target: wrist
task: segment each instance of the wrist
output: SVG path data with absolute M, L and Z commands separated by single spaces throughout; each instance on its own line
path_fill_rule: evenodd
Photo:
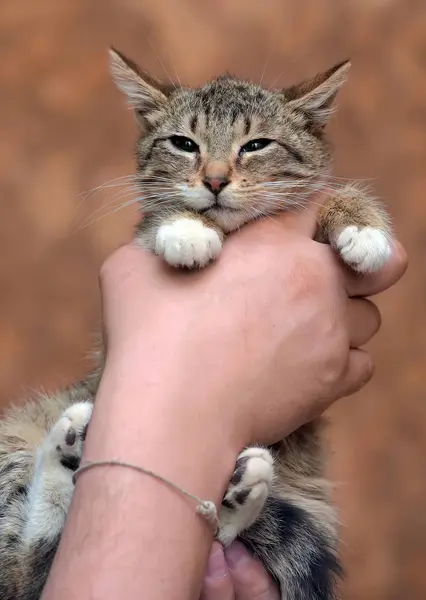
M 45 592 L 45 598 L 71 597 L 63 593 L 64 586 L 71 588 L 69 577 L 81 579 L 82 597 L 116 598 L 121 594 L 130 599 L 139 597 L 141 589 L 153 589 L 152 598 L 177 597 L 198 597 L 200 584 L 212 538 L 212 529 L 196 511 L 194 503 L 162 482 L 148 475 L 124 468 L 100 467 L 79 477 L 55 564 Z M 212 500 L 219 509 L 225 488 L 231 477 L 239 447 L 235 436 L 218 409 L 201 400 L 199 407 L 194 394 L 186 392 L 171 379 L 162 379 L 159 372 L 146 370 L 146 363 L 138 374 L 129 361 L 109 359 L 102 377 L 85 445 L 83 461 L 119 460 L 152 470 L 187 491 L 205 500 Z M 164 579 L 164 565 L 169 575 Z M 153 384 L 153 374 L 159 381 Z
M 117 360 L 108 360 L 97 395 L 90 433 L 86 441 L 85 460 L 107 460 L 113 458 L 124 460 L 155 470 L 161 475 L 169 478 L 175 483 L 202 497 L 213 494 L 212 500 L 218 501 L 231 474 L 238 454 L 244 444 L 233 417 L 234 411 L 229 409 L 227 399 L 214 397 L 207 390 L 203 390 L 203 384 L 194 380 L 191 386 L 186 378 L 162 368 L 152 368 L 148 361 L 139 370 L 123 355 Z M 215 471 L 208 483 L 202 474 L 204 470 Z
M 139 409 L 149 404 L 149 410 L 163 411 L 165 418 L 168 414 L 177 415 L 187 410 L 188 426 L 198 423 L 200 427 L 209 425 L 209 429 L 220 431 L 223 437 L 229 438 L 229 443 L 239 448 L 246 443 L 245 421 L 241 417 L 241 405 L 235 400 L 238 396 L 237 384 L 241 379 L 238 366 L 234 367 L 227 359 L 226 368 L 222 368 L 216 377 L 197 362 L 198 353 L 181 331 L 181 336 L 154 336 L 148 335 L 142 339 L 138 336 L 128 344 L 109 350 L 101 385 L 101 391 L 105 388 L 109 397 L 114 392 L 118 406 L 122 402 L 121 398 L 130 394 L 134 400 L 134 406 Z M 215 371 L 218 367 L 216 360 L 212 366 Z

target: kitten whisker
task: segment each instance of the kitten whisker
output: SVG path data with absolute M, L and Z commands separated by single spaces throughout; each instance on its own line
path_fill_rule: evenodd
M 82 198 L 78 205 L 79 206 L 84 202 L 88 200 L 104 189 L 107 189 L 113 187 L 118 187 L 122 185 L 126 185 L 129 183 L 137 183 L 138 179 L 136 176 L 125 175 L 125 176 L 116 178 L 99 185 L 87 191 L 78 193 L 78 196 Z
M 92 217 L 99 212 L 114 203 L 120 201 L 127 196 L 131 194 L 137 194 L 141 192 L 138 186 L 126 187 L 125 189 L 115 193 L 108 201 L 104 203 L 97 209 L 92 213 Z M 158 193 L 157 189 L 155 193 Z M 167 188 L 162 188 L 165 189 Z
M 176 91 L 177 87 L 176 84 L 172 78 L 169 72 L 166 68 L 164 63 L 156 49 L 155 49 L 153 44 L 150 38 L 148 36 L 147 40 L 149 45 L 154 53 L 162 68 L 167 77 L 174 88 Z
M 79 194 L 80 195 L 88 194 L 104 187 L 107 187 L 112 184 L 119 183 L 120 181 L 127 180 L 137 180 L 138 176 L 134 174 L 128 174 L 126 175 L 120 176 L 107 181 L 97 186 L 96 186 L 92 189 L 86 191 Z
M 106 207 L 104 206 L 96 211 L 77 228 L 77 232 L 78 232 L 96 223 L 102 219 L 107 217 L 133 204 L 137 204 L 142 212 L 146 212 L 161 206 L 162 211 L 166 209 L 168 200 L 173 201 L 182 197 L 176 193 L 174 197 L 168 192 L 162 195 L 158 194 L 154 194 L 151 196 L 139 196 L 123 203 L 102 215 L 100 215 L 96 218 L 93 217 L 101 210 Z M 145 198 L 150 198 L 150 202 L 144 202 Z
M 266 71 L 268 64 L 268 58 L 266 58 L 265 61 L 262 71 L 260 80 L 259 85 L 262 86 L 263 81 Z
M 349 178 L 345 177 L 341 177 L 332 175 L 326 175 L 326 177 L 331 179 L 340 181 L 347 182 Z M 378 178 L 379 177 L 359 178 L 357 176 L 357 182 L 372 181 L 376 181 Z
M 274 89 L 277 83 L 282 76 L 284 72 L 285 71 L 281 71 L 279 74 L 273 81 L 269 86 L 270 89 Z
M 176 77 L 177 81 L 179 85 L 179 87 L 182 87 L 182 85 L 181 81 L 177 72 L 176 66 L 174 62 L 172 62 L 172 65 L 174 73 Z

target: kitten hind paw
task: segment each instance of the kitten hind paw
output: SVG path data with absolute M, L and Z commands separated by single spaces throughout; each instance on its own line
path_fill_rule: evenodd
M 44 452 L 48 452 L 57 458 L 63 466 L 73 471 L 77 469 L 80 463 L 83 450 L 84 442 L 92 413 L 93 405 L 89 402 L 80 402 L 70 406 L 65 410 L 60 418 L 54 425 L 48 435 L 43 448 Z
M 339 253 L 342 259 L 354 270 L 361 273 L 371 273 L 377 271 L 382 268 L 389 259 L 392 253 L 391 244 L 389 238 L 384 232 L 379 229 L 371 227 L 360 227 L 352 225 L 345 228 L 336 235 L 333 244 Z
M 220 515 L 220 528 L 218 536 L 219 541 L 226 546 L 230 544 L 239 534 L 256 520 L 262 510 L 271 488 L 274 473 L 273 466 L 273 457 L 267 448 L 251 447 L 244 450 L 238 457 L 233 475 L 223 500 Z

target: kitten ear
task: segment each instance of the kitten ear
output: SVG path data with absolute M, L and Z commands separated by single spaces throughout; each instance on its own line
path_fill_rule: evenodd
M 312 79 L 293 86 L 283 91 L 288 105 L 300 109 L 309 114 L 317 126 L 324 127 L 333 111 L 332 106 L 338 91 L 345 82 L 347 78 L 347 73 L 351 65 L 350 61 L 347 60 L 318 75 Z
M 161 88 L 161 84 L 153 78 L 141 71 L 135 63 L 111 47 L 109 51 L 110 61 L 110 70 L 112 78 L 116 85 L 125 94 L 128 103 L 136 112 L 138 116 L 143 118 L 150 112 L 160 108 L 167 103 L 167 97 Z

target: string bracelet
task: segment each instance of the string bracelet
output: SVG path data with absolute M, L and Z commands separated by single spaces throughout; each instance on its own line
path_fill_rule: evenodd
M 75 484 L 79 476 L 84 472 L 95 467 L 110 466 L 115 466 L 129 468 L 144 474 L 154 477 L 197 503 L 196 509 L 196 513 L 202 516 L 209 524 L 213 529 L 215 536 L 219 529 L 219 522 L 217 509 L 213 501 L 201 499 L 195 495 L 185 490 L 178 485 L 149 469 L 121 461 L 117 460 L 106 460 L 104 461 L 95 461 L 82 463 L 73 474 L 73 483 Z

